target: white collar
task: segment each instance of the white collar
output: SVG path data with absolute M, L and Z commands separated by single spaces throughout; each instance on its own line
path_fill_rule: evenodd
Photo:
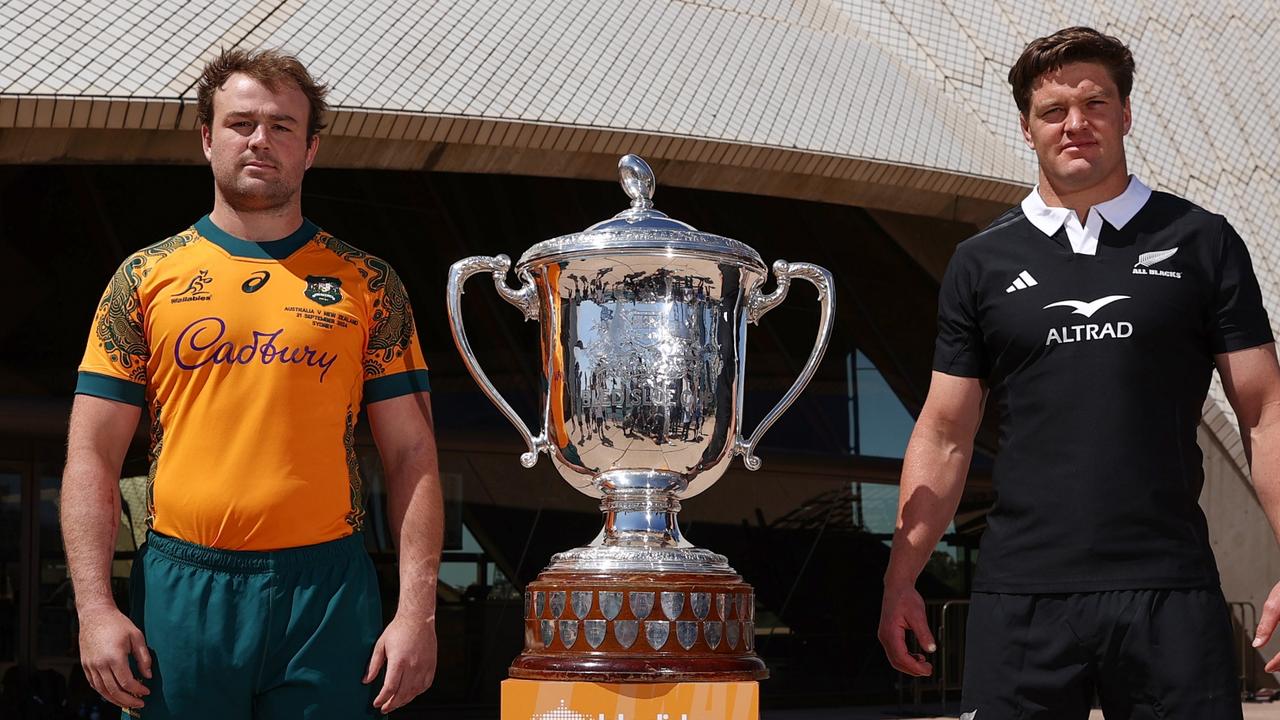
M 1092 209 L 1116 229 L 1122 229 L 1142 208 L 1153 192 L 1135 176 L 1131 174 L 1129 183 L 1124 192 L 1116 197 L 1096 205 Z M 1068 208 L 1047 206 L 1039 192 L 1038 183 L 1021 203 L 1021 208 L 1030 222 L 1047 236 L 1052 236 L 1060 229 L 1074 211 Z

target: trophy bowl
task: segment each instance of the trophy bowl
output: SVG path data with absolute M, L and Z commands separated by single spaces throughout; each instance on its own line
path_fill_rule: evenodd
M 762 293 L 768 269 L 757 252 L 741 242 L 697 230 L 654 209 L 655 178 L 648 164 L 631 154 L 619 161 L 622 186 L 632 200 L 630 208 L 581 232 L 538 243 L 525 252 L 514 269 L 521 286 L 508 286 L 509 257 L 469 257 L 451 266 L 447 298 L 452 334 L 469 373 L 526 441 L 520 462 L 531 468 L 545 451 L 564 480 L 598 501 L 605 520 L 599 536 L 585 546 L 559 553 L 525 592 L 525 650 L 509 670 L 512 678 L 625 682 L 728 681 L 766 678 L 765 664 L 754 653 L 754 594 L 721 555 L 694 546 L 682 536 L 677 520 L 680 503 L 714 485 L 737 455 L 751 471 L 761 467 L 754 451 L 759 440 L 809 383 L 828 344 L 834 317 L 834 287 L 829 271 L 809 263 L 774 262 L 775 291 Z M 542 429 L 535 435 L 488 380 L 470 347 L 460 311 L 465 280 L 478 273 L 491 273 L 497 294 L 541 325 L 541 373 L 546 389 L 541 409 Z M 741 433 L 746 328 L 784 300 L 795 277 L 814 284 L 821 304 L 817 339 L 797 380 L 747 438 Z

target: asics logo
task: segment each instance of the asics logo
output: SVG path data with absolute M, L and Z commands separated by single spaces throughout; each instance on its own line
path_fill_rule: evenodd
M 1056 307 L 1069 307 L 1073 309 L 1071 314 L 1077 314 L 1086 317 L 1092 317 L 1097 311 L 1110 304 L 1125 299 L 1130 299 L 1130 296 L 1118 295 L 1107 296 L 1090 302 L 1078 300 L 1066 300 L 1053 303 L 1047 305 L 1042 309 L 1048 309 Z
M 263 287 L 270 278 L 270 271 L 259 271 L 252 274 L 242 285 L 242 292 L 249 294 L 254 293 Z

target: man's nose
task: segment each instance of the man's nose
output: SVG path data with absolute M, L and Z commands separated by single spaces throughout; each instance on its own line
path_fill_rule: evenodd
M 1064 130 L 1069 133 L 1082 131 L 1088 128 L 1089 124 L 1084 112 L 1079 108 L 1069 108 L 1066 120 L 1064 126 Z
M 249 146 L 253 148 L 260 148 L 267 146 L 267 132 L 265 124 L 257 124 L 249 137 Z

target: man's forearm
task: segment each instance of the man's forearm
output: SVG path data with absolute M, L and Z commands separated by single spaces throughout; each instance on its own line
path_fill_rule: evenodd
M 68 451 L 61 492 L 61 526 L 77 607 L 80 611 L 106 605 L 116 608 L 110 587 L 111 567 L 121 510 L 118 479 L 123 461 L 142 411 L 136 406 L 78 394 L 73 403 L 68 436 Z
M 120 504 L 118 481 L 118 467 L 113 469 L 108 461 L 89 452 L 69 452 L 62 485 L 60 516 L 64 547 L 72 580 L 77 608 L 81 611 L 101 605 L 115 606 L 110 586 L 111 566 L 119 524 Z
M 913 433 L 905 455 L 900 486 L 899 510 L 885 582 L 886 587 L 913 585 L 954 516 L 961 497 L 973 447 L 972 440 L 957 440 L 945 431 L 920 424 Z
M 443 506 L 434 446 L 388 466 L 389 503 L 392 528 L 398 546 L 400 585 L 398 612 L 426 620 L 435 616 L 436 589 L 443 534 Z
M 1242 428 L 1242 438 L 1250 464 L 1251 479 L 1260 502 L 1273 530 L 1273 534 L 1280 540 L 1280 403 L 1272 403 L 1262 406 L 1256 425 Z

